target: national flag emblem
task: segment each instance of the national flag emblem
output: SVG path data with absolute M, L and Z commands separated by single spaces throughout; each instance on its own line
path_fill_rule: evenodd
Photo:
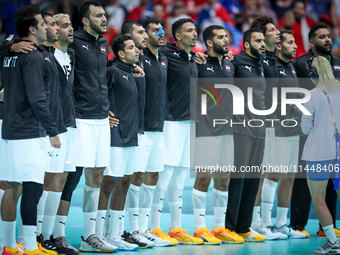
M 292 68 L 292 73 L 295 74 L 296 74 L 295 70 L 293 69 Z
M 166 67 L 166 65 L 164 61 L 161 61 L 161 63 L 162 67 Z
M 262 70 L 261 73 L 264 78 L 264 74 Z
M 230 66 L 229 65 L 225 65 L 226 69 L 226 70 L 230 72 Z
M 101 52 L 106 52 L 106 51 L 105 47 L 101 47 Z
M 334 65 L 334 69 L 336 70 L 340 70 L 340 66 L 338 65 Z

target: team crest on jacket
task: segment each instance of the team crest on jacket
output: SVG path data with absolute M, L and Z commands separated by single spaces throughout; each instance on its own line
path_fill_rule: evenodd
M 293 69 L 292 68 L 292 73 L 295 74 L 296 74 L 295 70 Z
M 106 51 L 105 47 L 101 47 L 101 51 L 102 53 L 106 52 Z
M 229 70 L 231 70 L 229 65 L 225 65 L 226 70 L 229 72 L 231 71 Z
M 144 69 L 144 66 L 142 60 L 140 63 L 141 68 Z
M 166 66 L 165 62 L 163 61 L 161 61 L 161 66 L 165 68 Z
M 338 70 L 340 70 L 340 66 L 338 65 L 334 65 L 334 70 L 340 71 Z
M 264 72 L 261 70 L 262 77 L 264 77 Z

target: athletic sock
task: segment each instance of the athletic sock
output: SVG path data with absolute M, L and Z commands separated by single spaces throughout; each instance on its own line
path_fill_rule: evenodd
M 328 240 L 331 244 L 334 244 L 337 240 L 336 235 L 335 233 L 333 224 L 323 227 L 322 228 L 324 232 L 325 233 Z
M 43 192 L 39 200 L 39 202 L 37 208 L 37 226 L 36 233 L 38 237 L 42 232 L 42 228 L 44 213 L 46 202 L 48 194 L 48 191 L 43 190 Z
M 3 232 L 5 233 L 4 238 L 4 246 L 8 247 L 9 248 L 14 248 L 17 246 L 15 237 L 16 227 L 16 221 L 3 221 Z
M 108 235 L 109 230 L 111 217 L 110 213 L 110 209 L 107 209 L 106 212 L 104 224 L 104 235 L 105 237 L 107 233 Z
M 56 217 L 54 225 L 54 238 L 62 237 L 66 236 L 65 232 L 65 228 L 67 219 L 67 216 L 57 215 L 56 216 Z
M 106 214 L 106 210 L 98 210 L 97 214 L 96 223 L 96 228 L 95 230 L 96 236 L 103 236 L 104 234 L 103 230 L 105 221 Z
M 151 186 L 144 184 L 142 184 L 140 190 L 140 194 L 139 201 L 140 205 L 139 214 L 139 229 L 143 234 L 148 228 L 148 223 L 150 216 L 152 204 L 153 199 L 156 186 Z
M 200 191 L 196 189 L 193 189 L 192 192 L 192 199 L 194 215 L 195 218 L 196 230 L 206 227 L 205 219 L 206 205 L 206 200 L 207 192 Z
M 22 220 L 21 216 L 19 216 L 19 220 L 18 222 L 19 224 L 18 229 L 17 242 L 20 244 L 24 243 L 24 239 L 23 228 Z
M 85 184 L 84 186 L 83 195 L 83 201 L 82 206 L 84 218 L 84 239 L 87 240 L 87 239 L 90 235 L 95 234 L 96 223 L 96 219 L 97 215 L 99 198 L 99 193 L 100 189 L 98 188 L 89 187 L 89 186 Z
M 274 204 L 275 193 L 277 182 L 265 178 L 263 182 L 261 197 L 262 217 L 263 222 L 265 226 L 267 226 L 272 225 L 271 221 L 273 202 Z
M 113 210 L 110 209 L 111 220 L 110 224 L 109 233 L 109 238 L 111 238 L 118 237 L 120 234 L 120 227 L 122 216 L 123 211 L 119 211 Z
M 214 226 L 215 228 L 219 228 L 225 226 L 225 217 L 227 208 L 228 200 L 228 191 L 221 191 L 214 188 L 213 189 L 212 195 L 214 214 Z
M 281 207 L 277 207 L 277 214 L 275 226 L 279 228 L 286 224 L 287 224 L 287 220 L 288 208 Z
M 260 208 L 262 207 L 258 206 L 254 206 L 252 220 L 252 225 L 255 224 L 261 220 L 260 213 Z
M 138 221 L 139 215 L 138 217 L 139 209 L 139 201 L 140 187 L 136 186 L 137 185 L 130 184 L 130 186 L 127 193 L 126 202 L 126 206 L 128 213 L 129 219 L 130 233 L 132 233 L 139 230 L 138 228 L 139 226 Z
M 36 231 L 37 227 L 36 226 L 24 225 L 23 224 L 24 241 L 25 245 L 25 249 L 28 251 L 32 251 L 37 249 Z
M 122 235 L 124 234 L 125 226 L 124 228 L 125 218 L 125 210 L 122 211 L 122 212 L 120 224 L 120 228 L 119 232 L 121 236 Z
M 44 239 L 45 240 L 49 240 L 51 235 L 52 235 L 57 212 L 60 202 L 60 200 L 62 192 L 57 192 L 49 191 L 48 194 L 46 201 L 44 213 L 43 223 L 42 228 L 42 232 Z

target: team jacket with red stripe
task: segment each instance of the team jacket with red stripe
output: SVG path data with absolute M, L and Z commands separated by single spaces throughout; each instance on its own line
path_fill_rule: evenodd
M 145 100 L 144 123 L 144 127 L 145 131 L 163 131 L 164 122 L 165 114 L 165 108 L 167 96 L 167 72 L 168 62 L 166 57 L 162 53 L 158 52 L 158 61 L 154 54 L 148 49 L 144 49 L 144 54 L 141 58 L 141 65 L 143 68 L 145 73 L 146 87 Z
M 26 139 L 43 137 L 47 135 L 51 136 L 55 136 L 59 133 L 56 124 L 53 119 L 49 110 L 49 104 L 43 78 L 46 66 L 44 56 L 37 49 L 26 54 L 20 53 L 11 54 L 3 59 L 3 82 L 5 91 L 4 98 L 4 115 L 2 129 L 2 138 L 11 140 L 18 139 Z M 37 48 L 39 46 L 33 45 Z

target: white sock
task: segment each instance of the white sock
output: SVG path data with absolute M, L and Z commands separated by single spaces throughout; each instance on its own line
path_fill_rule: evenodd
M 225 219 L 227 207 L 228 199 L 228 191 L 221 191 L 214 188 L 213 187 L 212 197 L 213 201 L 214 217 L 214 227 L 217 228 L 224 227 L 225 225 Z
M 260 208 L 262 207 L 258 206 L 254 206 L 253 211 L 252 221 L 252 225 L 255 224 L 261 220 L 260 213 Z
M 96 222 L 97 212 L 89 212 L 85 213 L 85 212 L 83 213 L 84 219 L 84 239 L 87 240 L 87 239 L 90 235 L 95 234 Z
M 151 228 L 152 230 L 158 228 L 160 228 L 160 223 L 161 215 L 163 206 L 163 202 L 162 204 L 152 204 L 151 211 Z M 165 192 L 164 193 L 165 195 Z
M 40 198 L 39 202 L 37 206 L 37 226 L 36 233 L 38 237 L 42 232 L 42 227 L 44 214 L 45 206 L 48 194 L 48 191 L 43 190 L 43 192 Z
M 103 230 L 105 221 L 106 211 L 107 210 L 98 210 L 97 214 L 96 223 L 96 228 L 95 230 L 96 236 L 103 236 L 104 234 Z
M 3 232 L 5 233 L 4 238 L 4 246 L 8 247 L 9 248 L 14 248 L 17 246 L 15 237 L 16 231 L 16 221 L 3 221 Z
M 127 193 L 126 202 L 126 207 L 128 212 L 130 231 L 130 233 L 132 233 L 139 230 L 138 221 L 139 215 L 138 217 L 139 209 L 139 203 L 140 187 L 132 184 L 131 183 Z
M 278 207 L 277 208 L 277 214 L 275 226 L 279 228 L 286 224 L 287 224 L 287 220 L 288 208 Z
M 119 211 L 113 210 L 110 209 L 111 221 L 109 231 L 109 238 L 111 238 L 118 237 L 120 234 L 120 227 L 122 216 L 123 211 Z
M 23 244 L 24 242 L 23 226 L 21 216 L 20 214 L 19 219 L 19 223 L 18 232 L 17 241 L 19 244 Z
M 3 245 L 4 239 L 3 229 L 1 215 L 0 216 L 0 247 L 1 247 L 5 246 Z M 5 191 L 1 189 L 0 190 L 0 213 L 1 211 L 1 202 Z
M 32 251 L 37 249 L 38 248 L 37 246 L 36 231 L 37 227 L 35 226 L 33 226 L 23 225 L 24 241 L 25 245 L 25 249 L 28 251 Z
M 334 244 L 337 240 L 336 235 L 335 233 L 333 224 L 323 227 L 322 228 L 324 232 L 325 233 L 327 238 L 331 244 Z
M 52 235 L 54 225 L 57 212 L 60 203 L 60 199 L 62 194 L 62 192 L 55 192 L 49 191 L 48 194 L 46 201 L 44 213 L 43 223 L 42 228 L 42 232 L 44 239 L 45 240 L 49 240 L 51 235 Z
M 125 210 L 123 210 L 122 213 L 120 227 L 120 232 L 119 230 L 121 236 L 122 235 L 124 234 L 125 226 L 124 228 L 125 218 Z
M 193 189 L 192 192 L 192 198 L 194 214 L 196 227 L 196 230 L 206 227 L 205 221 L 206 201 L 207 192 L 200 191 L 196 189 Z
M 56 215 L 55 223 L 54 228 L 54 238 L 60 237 L 64 237 L 66 236 L 65 231 L 66 222 L 67 220 L 67 216 Z
M 104 235 L 105 237 L 107 233 L 108 235 L 109 230 L 111 217 L 110 215 L 110 211 L 109 207 L 106 211 L 105 219 L 104 224 Z
M 176 229 L 181 227 L 181 217 L 183 201 L 179 201 L 177 202 L 169 202 L 169 205 L 171 217 L 171 229 Z
M 144 233 L 148 228 L 148 222 L 150 217 L 152 204 L 153 199 L 156 186 L 151 186 L 143 184 L 141 185 L 140 194 L 140 199 L 139 204 L 140 202 L 139 217 L 139 229 L 141 233 Z
M 272 225 L 271 221 L 273 202 L 274 204 L 275 193 L 277 182 L 265 178 L 263 182 L 261 197 L 262 217 L 263 222 L 265 226 L 267 226 Z

